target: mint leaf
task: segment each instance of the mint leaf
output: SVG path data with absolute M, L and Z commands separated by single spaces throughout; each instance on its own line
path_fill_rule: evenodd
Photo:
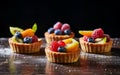
M 37 24 L 35 22 L 33 26 L 32 27 L 32 28 L 34 31 L 35 33 L 37 30 Z

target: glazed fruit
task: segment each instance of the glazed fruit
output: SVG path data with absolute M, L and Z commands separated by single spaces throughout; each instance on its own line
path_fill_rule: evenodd
M 79 33 L 84 36 L 91 36 L 93 32 L 92 30 L 79 30 Z
M 70 35 L 71 34 L 71 30 L 70 29 L 66 29 L 65 31 L 64 29 L 64 34 L 66 35 Z
M 22 36 L 21 32 L 17 32 L 13 35 L 17 38 L 22 38 Z
M 37 42 L 38 42 L 38 38 L 35 34 L 33 37 L 32 35 L 32 43 Z
M 37 24 L 35 22 L 32 28 L 32 29 L 34 32 L 34 34 L 37 30 Z
M 56 22 L 58 23 L 54 24 L 54 26 L 48 29 L 47 32 L 50 34 L 54 33 L 56 35 L 71 35 L 72 32 L 71 31 L 70 25 L 67 23 L 62 24 L 61 22 Z
M 51 33 L 54 33 L 54 28 L 49 28 L 48 31 L 49 35 Z
M 13 36 L 16 32 L 22 32 L 24 30 L 18 27 L 11 27 L 10 25 L 9 30 L 10 28 L 10 32 Z
M 92 34 L 92 37 L 95 38 L 100 38 L 104 37 L 104 30 L 103 32 L 102 28 L 97 28 L 99 29 L 95 29 Z
M 31 37 L 34 36 L 34 29 L 33 31 L 30 27 L 29 29 L 25 29 L 25 30 L 21 32 L 23 38 L 29 36 Z
M 66 46 L 64 47 L 67 49 L 67 53 L 68 52 L 76 51 L 78 49 L 79 45 L 78 41 L 74 40 L 76 39 L 68 38 L 70 39 L 62 40 L 65 42 Z
M 60 46 L 59 48 L 58 46 L 58 52 L 66 52 L 66 48 L 64 46 Z
M 37 24 L 35 23 L 32 28 L 29 28 L 24 30 L 20 28 L 16 27 L 10 27 L 10 31 L 13 35 L 12 40 L 14 41 L 12 42 L 23 43 L 31 43 L 38 42 L 38 38 L 35 34 L 35 33 L 37 29 Z
M 51 50 L 57 52 L 58 50 L 59 45 L 60 46 L 57 41 L 52 41 L 54 42 L 51 42 L 50 46 Z
M 78 40 L 77 42 L 75 39 L 71 38 L 69 39 L 68 39 L 57 41 L 52 41 L 50 45 L 50 49 L 53 51 L 58 52 L 70 52 L 78 50 L 79 46 Z
M 56 29 L 58 30 L 55 30 L 54 34 L 58 35 L 62 35 L 62 31 L 60 29 Z
M 25 37 L 23 40 L 24 43 L 32 43 L 32 37 Z
M 66 23 L 62 25 L 64 26 L 61 27 L 62 32 L 63 31 L 70 29 L 70 25 Z
M 62 25 L 62 23 L 61 22 L 57 22 L 53 27 L 56 31 L 56 29 L 61 29 Z
M 95 43 L 101 44 L 105 44 L 107 40 L 106 41 L 106 37 L 103 38 L 99 41 Z
M 108 34 L 104 34 L 104 32 L 102 28 L 98 28 L 93 30 L 87 30 L 89 31 L 85 30 L 79 30 L 79 34 L 83 35 L 83 40 L 91 43 L 97 43 L 102 44 L 108 42 L 110 40 L 110 36 Z M 103 40 L 103 38 L 104 38 L 104 39 Z
M 94 38 L 88 38 L 87 41 L 88 42 L 94 43 L 94 41 L 95 43 Z
M 59 42 L 58 40 L 58 44 L 61 46 L 65 46 L 66 45 L 65 42 L 64 43 L 61 39 Z

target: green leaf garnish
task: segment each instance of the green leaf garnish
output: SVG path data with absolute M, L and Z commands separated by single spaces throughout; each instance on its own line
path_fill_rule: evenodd
M 33 26 L 32 27 L 32 28 L 34 31 L 35 33 L 37 30 L 37 24 L 35 22 Z

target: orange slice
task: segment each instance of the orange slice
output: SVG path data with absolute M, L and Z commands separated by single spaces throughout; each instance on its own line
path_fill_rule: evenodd
M 92 30 L 79 30 L 79 34 L 86 36 L 91 36 L 93 32 Z
M 34 36 L 34 30 L 30 28 L 27 29 L 21 32 L 23 38 L 27 36 L 31 36 L 30 37 Z
M 78 50 L 79 46 L 79 42 L 74 39 L 71 38 L 63 40 L 65 42 L 66 46 L 65 47 L 67 50 L 67 52 L 72 52 Z

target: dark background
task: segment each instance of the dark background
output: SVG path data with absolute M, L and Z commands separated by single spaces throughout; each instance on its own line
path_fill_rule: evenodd
M 111 1 L 107 0 L 62 0 L 64 1 L 60 0 L 5 0 L 1 2 L 0 3 L 0 37 L 10 37 L 11 35 L 11 33 L 9 31 L 9 26 L 14 26 L 19 27 L 24 29 L 27 28 L 32 27 L 32 25 L 36 22 L 38 26 L 38 29 L 36 33 L 39 37 L 44 37 L 44 32 L 47 31 L 48 28 L 53 26 L 57 21 L 59 21 L 63 23 L 69 23 L 71 26 L 72 30 L 76 33 L 76 37 L 80 37 L 78 30 L 82 30 L 82 29 L 86 30 L 89 29 L 89 30 L 101 27 L 102 28 L 104 29 L 105 33 L 110 34 L 111 37 L 120 37 L 119 19 L 120 15 L 119 8 L 120 10 L 120 5 L 118 1 L 114 0 Z

